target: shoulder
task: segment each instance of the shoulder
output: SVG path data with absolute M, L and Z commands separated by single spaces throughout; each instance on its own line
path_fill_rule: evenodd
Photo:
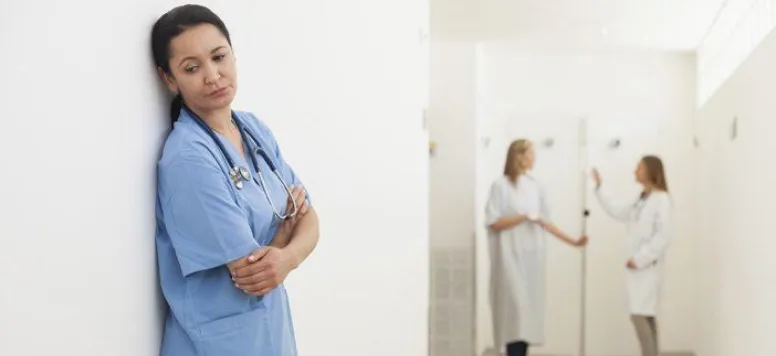
M 543 192 L 544 188 L 543 184 L 532 175 L 528 174 L 525 174 L 520 177 L 519 184 L 526 186 L 534 187 L 535 188 Z
M 670 194 L 667 192 L 659 191 L 661 192 L 653 192 L 651 195 L 655 202 L 658 207 L 668 209 L 672 208 L 673 203 Z
M 166 138 L 158 165 L 160 169 L 184 161 L 208 160 L 214 157 L 218 148 L 210 136 L 194 123 L 189 121 L 179 121 L 174 124 L 173 128 Z
M 541 183 L 536 177 L 531 174 L 524 174 L 521 178 L 526 181 L 532 183 L 532 184 L 541 185 Z
M 260 139 L 265 140 L 272 142 L 275 141 L 274 134 L 268 124 L 264 121 L 259 118 L 251 112 L 245 111 L 239 111 L 235 110 L 235 113 L 237 116 L 247 127 L 249 129 L 257 135 Z
M 490 187 L 492 191 L 499 190 L 507 184 L 507 178 L 503 176 L 500 176 L 492 182 Z

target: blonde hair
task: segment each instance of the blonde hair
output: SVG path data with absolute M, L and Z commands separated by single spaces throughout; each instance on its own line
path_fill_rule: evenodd
M 526 153 L 532 146 L 532 142 L 526 139 L 519 139 L 512 142 L 509 147 L 504 168 L 504 175 L 510 178 L 510 180 L 515 181 L 518 177 L 526 172 L 528 168 L 524 166 L 518 158 L 526 154 Z

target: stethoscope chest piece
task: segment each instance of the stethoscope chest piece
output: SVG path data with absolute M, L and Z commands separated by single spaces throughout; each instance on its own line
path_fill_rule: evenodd
M 237 189 L 242 189 L 244 185 L 243 182 L 245 181 L 249 181 L 252 179 L 252 175 L 248 169 L 244 167 L 233 167 L 229 172 L 230 178 L 232 179 L 233 183 Z
M 239 167 L 238 171 L 239 169 L 240 178 L 245 181 L 249 181 L 252 180 L 252 176 L 249 170 L 245 167 Z

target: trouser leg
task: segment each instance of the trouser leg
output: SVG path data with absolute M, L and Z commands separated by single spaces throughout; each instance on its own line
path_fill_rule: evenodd
M 659 356 L 657 336 L 657 325 L 654 317 L 634 315 L 631 318 L 637 333 L 642 352 L 642 356 Z
M 654 317 L 649 317 L 648 321 L 649 320 L 652 330 L 654 342 L 654 346 L 655 350 L 654 352 L 655 356 L 659 356 L 660 354 L 660 344 L 659 340 L 658 323 L 656 318 Z

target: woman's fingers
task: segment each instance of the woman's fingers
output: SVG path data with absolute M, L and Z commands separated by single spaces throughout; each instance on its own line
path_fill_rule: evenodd
M 245 285 L 241 285 L 237 288 L 239 288 L 248 293 L 257 293 L 264 289 L 272 287 L 272 281 L 268 279 L 265 279 L 251 284 Z
M 292 198 L 296 201 L 297 213 L 296 217 L 300 217 L 305 215 L 309 209 L 306 198 L 306 190 L 301 186 L 295 186 L 292 190 L 291 198 L 290 196 L 289 200 L 286 213 L 289 214 L 293 213 L 293 203 L 290 199 Z
M 599 171 L 595 168 L 593 168 L 592 173 L 593 178 L 594 180 L 597 185 L 600 184 L 602 179 L 601 178 Z
M 303 196 L 299 209 L 298 214 L 302 216 L 306 214 L 308 211 L 308 206 L 307 201 Z
M 240 288 L 258 283 L 269 278 L 269 272 L 265 269 L 258 273 L 242 277 L 238 277 L 232 278 L 237 285 L 239 289 Z
M 302 186 L 294 186 L 291 190 L 291 194 L 287 200 L 286 214 L 290 214 L 294 212 L 294 202 L 296 202 L 297 214 L 304 215 L 307 211 L 305 196 L 306 198 L 306 192 Z

